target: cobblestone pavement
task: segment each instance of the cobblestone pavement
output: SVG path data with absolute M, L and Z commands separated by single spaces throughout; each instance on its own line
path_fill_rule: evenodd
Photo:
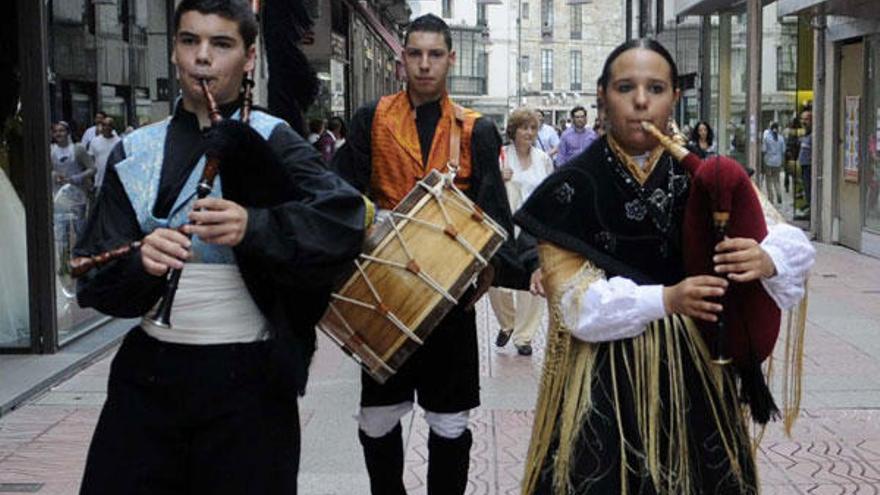
M 802 415 L 789 440 L 776 424 L 765 432 L 758 458 L 764 494 L 880 494 L 880 262 L 839 247 L 818 245 L 819 257 L 811 282 Z M 104 399 L 110 360 L 110 355 L 0 420 L 0 493 L 76 494 L 89 440 Z M 485 301 L 478 304 L 483 405 L 470 418 L 475 437 L 468 494 L 515 494 L 522 474 L 543 351 L 538 337 L 532 358 L 518 356 L 510 343 L 504 350 L 492 346 L 497 325 Z M 357 409 L 359 379 L 357 367 L 328 341 L 323 339 L 312 372 L 309 392 L 301 404 L 304 440 L 299 492 L 306 495 L 361 495 L 369 492 L 353 416 Z M 411 494 L 425 494 L 427 426 L 418 411 L 404 420 L 407 443 L 405 482 Z

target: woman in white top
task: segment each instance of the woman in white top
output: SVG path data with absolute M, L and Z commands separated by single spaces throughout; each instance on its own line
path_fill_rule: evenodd
M 508 119 L 507 134 L 511 142 L 502 148 L 500 161 L 511 211 L 516 211 L 535 189 L 553 170 L 553 163 L 548 154 L 534 146 L 540 123 L 534 110 L 527 108 L 521 108 L 514 111 Z M 496 346 L 503 348 L 511 337 L 520 355 L 532 355 L 531 343 L 543 314 L 544 301 L 541 297 L 533 295 L 527 291 L 517 291 L 506 289 L 490 289 L 489 299 L 501 327 L 496 338 Z

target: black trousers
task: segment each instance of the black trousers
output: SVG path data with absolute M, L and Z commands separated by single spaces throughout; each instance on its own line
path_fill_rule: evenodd
M 107 401 L 101 414 L 89 451 L 81 494 L 295 494 L 300 451 L 300 429 L 294 384 L 271 382 L 265 368 L 268 343 L 197 346 L 163 343 L 151 337 L 136 327 L 126 337 L 111 366 Z
M 387 406 L 417 399 L 420 406 L 429 411 L 440 413 L 453 413 L 469 410 L 479 406 L 479 359 L 475 310 L 465 310 L 460 305 L 453 308 L 437 326 L 426 340 L 424 346 L 416 351 L 395 375 L 382 384 L 377 383 L 366 372 L 362 372 L 361 406 Z M 467 296 L 463 296 L 463 300 L 468 300 Z

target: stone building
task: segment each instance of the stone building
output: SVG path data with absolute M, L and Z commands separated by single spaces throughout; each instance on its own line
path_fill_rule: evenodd
M 325 118 L 329 115 L 348 117 L 360 106 L 401 89 L 403 85 L 402 73 L 398 68 L 402 47 L 402 26 L 409 20 L 410 10 L 405 0 L 372 0 L 368 2 L 355 0 L 331 0 L 316 2 L 313 28 L 303 39 L 301 45 L 322 82 L 322 90 L 318 101 L 309 112 L 312 117 Z

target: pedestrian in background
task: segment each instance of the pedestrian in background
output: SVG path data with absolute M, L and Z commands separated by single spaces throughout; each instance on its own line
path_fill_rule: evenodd
M 553 117 L 547 117 L 541 109 L 535 110 L 539 120 L 539 127 L 536 139 L 536 145 L 553 160 L 558 152 L 558 146 L 560 141 L 559 134 L 553 126 L 546 122 Z
M 556 162 L 556 167 L 562 167 L 574 157 L 578 155 L 587 149 L 597 137 L 597 133 L 587 126 L 587 110 L 582 106 L 577 106 L 570 111 L 573 125 L 563 132 L 560 138 L 559 151 Z
M 101 134 L 101 127 L 104 120 L 108 116 L 104 110 L 98 110 L 95 115 L 94 120 L 94 125 L 85 130 L 81 138 L 80 143 L 84 146 L 86 150 L 90 150 L 90 143 L 96 136 Z
M 699 121 L 690 134 L 690 139 L 688 145 L 688 149 L 697 155 L 701 158 L 717 154 L 717 146 L 714 140 L 714 132 L 710 125 L 705 121 Z
M 508 119 L 507 136 L 511 143 L 503 147 L 501 155 L 501 168 L 511 212 L 516 211 L 535 189 L 553 170 L 553 162 L 547 154 L 534 145 L 540 123 L 536 112 L 528 108 L 521 108 L 513 111 Z M 489 292 L 489 300 L 500 326 L 495 343 L 497 347 L 504 347 L 511 338 L 519 355 L 528 356 L 532 354 L 532 340 L 540 323 L 545 303 L 543 298 L 528 291 L 502 288 L 491 288 Z
M 311 119 L 308 124 L 309 128 L 309 134 L 307 140 L 310 144 L 315 145 L 320 138 L 324 132 L 325 128 L 325 121 L 322 119 Z
M 797 181 L 793 178 L 797 176 L 797 163 L 799 152 L 799 141 L 803 131 L 798 118 L 794 116 L 782 133 L 785 139 L 786 145 L 784 173 L 784 190 L 788 194 Z
M 799 213 L 799 217 L 808 215 L 811 204 L 811 175 L 812 153 L 812 112 L 808 110 L 802 112 L 800 120 L 804 130 L 804 134 L 800 139 L 800 143 L 798 161 L 801 171 L 801 179 L 803 187 L 803 198 L 805 205 Z
M 339 116 L 334 116 L 329 119 L 327 126 L 315 144 L 325 162 L 329 164 L 337 151 L 345 142 L 345 126 L 343 121 Z
M 70 137 L 70 127 L 65 121 L 59 121 L 52 125 L 52 135 L 53 141 L 50 147 L 54 191 L 66 184 L 72 184 L 82 189 L 83 193 L 89 193 L 96 171 L 93 157 L 87 152 L 82 144 L 73 143 Z
M 109 157 L 114 148 L 121 140 L 116 133 L 114 126 L 114 119 L 108 116 L 104 118 L 101 124 L 101 132 L 90 141 L 89 152 L 94 158 L 94 163 L 97 171 L 95 177 L 95 189 L 100 190 L 106 170 L 106 166 Z
M 783 164 L 785 152 L 785 141 L 783 137 L 779 132 L 779 123 L 773 122 L 770 127 L 763 135 L 763 147 L 762 145 L 764 171 L 767 194 L 769 200 L 781 204 L 782 200 L 779 177 Z

